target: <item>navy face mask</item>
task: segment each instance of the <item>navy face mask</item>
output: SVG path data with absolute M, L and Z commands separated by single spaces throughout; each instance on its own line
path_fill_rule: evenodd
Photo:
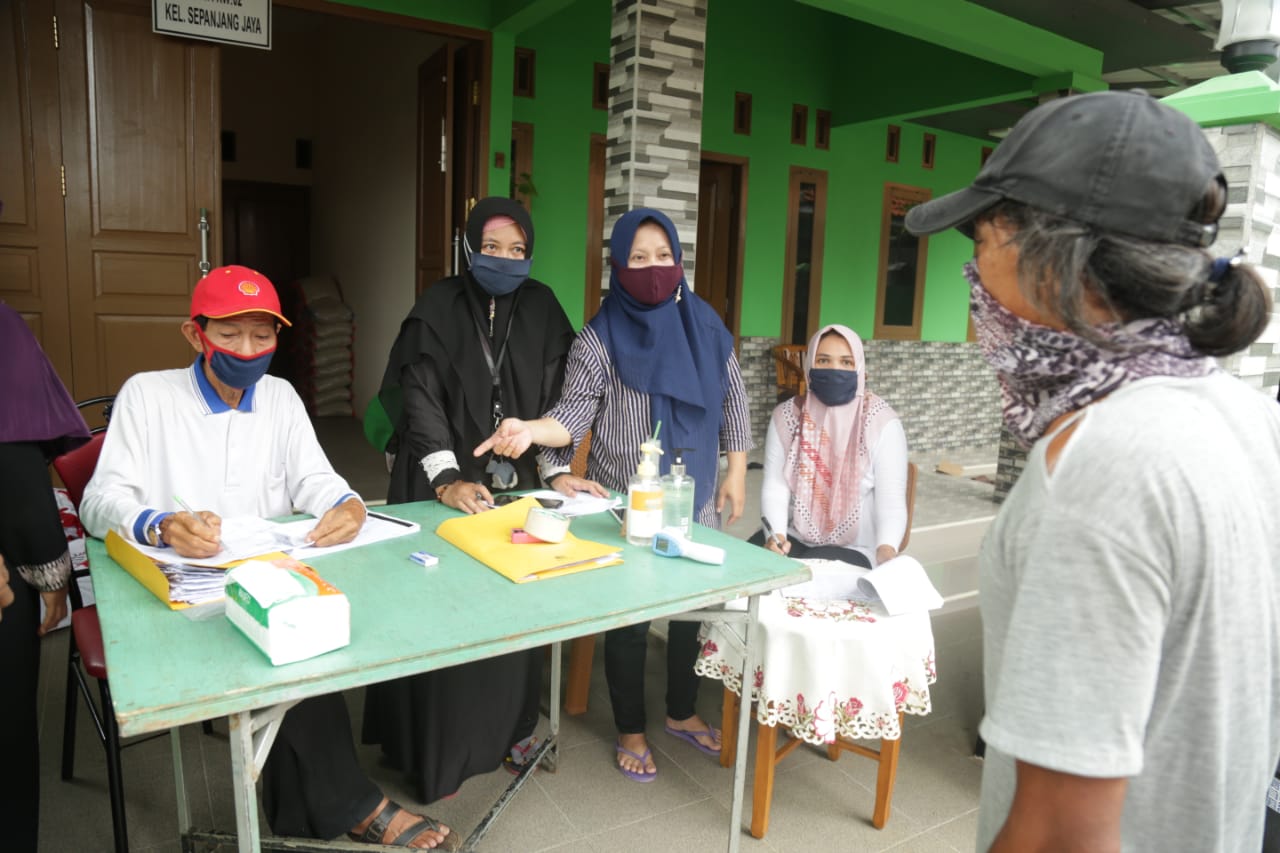
M 509 294 L 528 279 L 531 268 L 531 258 L 511 259 L 477 253 L 472 253 L 470 260 L 470 270 L 473 277 L 483 290 L 493 297 Z
M 200 330 L 200 336 L 208 348 L 206 356 L 213 373 L 220 381 L 233 388 L 243 390 L 249 388 L 266 374 L 276 348 L 276 346 L 254 356 L 246 357 L 217 346 Z
M 808 380 L 808 387 L 824 405 L 831 407 L 847 404 L 856 396 L 858 385 L 858 372 L 853 370 L 814 368 L 809 371 Z

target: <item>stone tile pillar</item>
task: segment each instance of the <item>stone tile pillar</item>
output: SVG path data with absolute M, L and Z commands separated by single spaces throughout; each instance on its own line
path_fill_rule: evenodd
M 681 238 L 687 281 L 694 286 L 694 243 L 697 233 L 700 149 L 707 0 L 614 0 L 611 34 L 611 63 L 605 199 L 605 241 L 618 217 L 635 206 L 659 209 L 673 220 Z M 609 276 L 607 265 L 603 273 L 602 290 L 608 290 Z

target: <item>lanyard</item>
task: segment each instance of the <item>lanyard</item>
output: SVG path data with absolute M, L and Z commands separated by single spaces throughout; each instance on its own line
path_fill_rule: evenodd
M 496 361 L 493 356 L 491 346 L 482 324 L 473 307 L 468 303 L 478 334 L 485 359 L 492 378 L 492 395 L 494 426 L 495 431 L 502 418 L 500 368 L 505 358 L 516 311 L 520 297 L 521 291 L 517 289 L 512 305 L 503 342 L 499 350 Z

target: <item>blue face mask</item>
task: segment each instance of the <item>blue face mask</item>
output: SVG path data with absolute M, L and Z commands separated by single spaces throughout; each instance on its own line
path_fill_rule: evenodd
M 809 371 L 808 387 L 824 405 L 831 407 L 847 404 L 856 396 L 858 385 L 858 372 L 853 370 L 814 368 Z
M 208 348 L 205 356 L 215 377 L 232 388 L 243 390 L 252 386 L 266 374 L 276 348 L 275 346 L 255 356 L 244 357 L 216 345 L 200 329 L 200 337 Z
M 470 257 L 470 270 L 472 275 L 483 290 L 491 296 L 496 297 L 511 293 L 529 277 L 531 266 L 531 258 L 513 259 L 474 253 Z

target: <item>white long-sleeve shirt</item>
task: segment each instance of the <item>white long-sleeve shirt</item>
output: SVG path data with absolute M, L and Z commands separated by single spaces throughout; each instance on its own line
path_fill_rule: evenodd
M 862 511 L 855 542 L 849 547 L 865 555 L 873 566 L 877 564 L 875 552 L 879 545 L 889 545 L 898 548 L 906 531 L 907 515 L 905 498 L 908 458 L 906 437 L 900 420 L 895 419 L 885 424 L 874 447 L 868 447 L 872 464 L 865 472 L 859 485 Z M 766 436 L 761 499 L 762 514 L 775 531 L 787 530 L 787 537 L 811 545 L 799 537 L 790 523 L 792 495 L 784 476 L 787 448 L 771 419 Z
M 144 542 L 146 526 L 162 513 L 178 510 L 178 498 L 196 510 L 210 510 L 221 516 L 255 515 L 266 518 L 302 511 L 318 517 L 354 494 L 345 480 L 334 471 L 318 442 L 301 400 L 288 382 L 266 375 L 245 392 L 237 409 L 229 408 L 218 396 L 203 373 L 203 359 L 199 356 L 192 368 L 140 373 L 129 379 L 118 393 L 96 471 L 85 489 L 80 516 L 89 534 L 101 538 L 112 528 L 130 540 Z

